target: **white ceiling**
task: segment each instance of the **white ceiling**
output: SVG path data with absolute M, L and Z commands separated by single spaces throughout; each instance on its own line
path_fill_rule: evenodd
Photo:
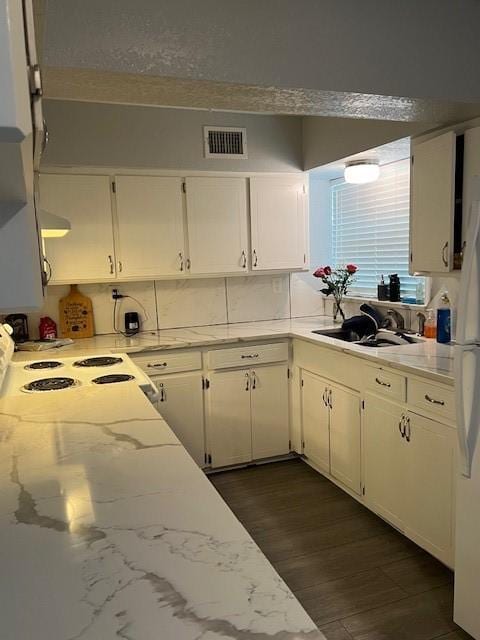
M 357 154 L 352 155 L 314 169 L 309 172 L 311 177 L 329 180 L 342 177 L 345 164 L 348 160 L 364 159 L 377 159 L 380 165 L 386 164 L 410 157 L 410 138 L 406 137 L 375 148 L 369 149 Z

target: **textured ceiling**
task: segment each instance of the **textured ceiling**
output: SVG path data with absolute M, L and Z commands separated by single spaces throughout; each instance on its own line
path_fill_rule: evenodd
M 184 108 L 291 115 L 309 115 L 348 118 L 363 118 L 394 121 L 435 123 L 442 124 L 466 120 L 480 114 L 480 105 L 343 92 L 267 87 L 197 80 L 192 80 L 136 74 L 121 73 L 89 69 L 45 67 L 43 71 L 44 91 L 47 98 L 56 99 L 179 107 Z

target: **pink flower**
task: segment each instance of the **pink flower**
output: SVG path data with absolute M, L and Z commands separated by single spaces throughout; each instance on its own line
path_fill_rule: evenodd
M 331 267 L 329 266 L 325 266 L 324 269 L 325 275 L 331 275 L 332 271 Z
M 323 278 L 325 275 L 325 270 L 323 267 L 319 267 L 314 271 L 313 276 L 317 278 Z
M 347 272 L 352 275 L 358 270 L 357 266 L 353 264 L 347 264 L 346 267 Z

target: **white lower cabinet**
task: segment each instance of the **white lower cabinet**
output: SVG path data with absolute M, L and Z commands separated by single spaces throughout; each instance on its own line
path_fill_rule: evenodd
M 335 385 L 331 385 L 331 392 L 329 397 L 330 405 L 330 472 L 332 476 L 360 495 L 361 485 L 361 407 L 359 394 L 348 389 Z
M 205 466 L 205 446 L 204 409 L 202 383 L 202 374 L 197 372 L 184 374 L 161 376 L 151 378 L 160 393 L 157 403 L 158 410 L 192 457 L 199 466 Z
M 321 377 L 306 371 L 302 371 L 302 418 L 304 453 L 319 469 L 331 475 L 347 487 L 360 495 L 361 475 L 361 414 L 359 394 L 339 385 L 334 385 Z
M 288 386 L 287 369 L 285 365 L 262 366 L 251 372 L 252 385 L 251 390 L 252 442 L 252 455 L 253 459 L 265 458 L 287 454 L 290 448 L 289 425 Z
M 302 399 L 301 404 L 303 436 L 303 450 L 305 455 L 321 470 L 329 473 L 330 469 L 329 415 L 329 408 L 324 399 L 328 389 L 328 382 L 319 376 L 303 371 L 302 376 Z
M 401 405 L 367 393 L 365 400 L 365 434 L 364 441 L 366 502 L 370 508 L 402 531 L 410 538 L 448 565 L 453 566 L 453 526 L 455 462 L 456 441 L 454 428 L 416 414 Z
M 405 504 L 404 529 L 406 535 L 421 546 L 451 566 L 454 561 L 454 513 L 456 434 L 454 428 L 408 411 L 409 442 L 406 447 L 407 455 L 405 480 L 407 500 Z
M 252 459 L 251 433 L 250 378 L 249 372 L 244 370 L 217 372 L 210 374 L 209 379 L 210 384 L 208 394 L 208 441 L 212 467 L 221 467 L 246 462 Z
M 403 516 L 403 510 L 402 506 L 405 487 L 404 450 L 405 440 L 402 436 L 402 420 L 405 412 L 403 406 L 367 393 L 365 397 L 364 443 L 364 479 L 366 494 L 366 500 L 370 508 L 398 528 L 402 528 Z
M 208 409 L 208 443 L 211 459 L 211 466 L 215 468 L 247 462 L 256 459 L 271 457 L 287 454 L 290 448 L 289 436 L 287 367 L 284 363 L 266 366 L 230 371 L 219 371 L 209 374 Z

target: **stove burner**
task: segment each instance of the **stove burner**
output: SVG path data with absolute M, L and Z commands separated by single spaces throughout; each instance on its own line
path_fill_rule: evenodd
M 23 390 L 33 392 L 52 391 L 64 389 L 71 387 L 78 384 L 78 381 L 68 377 L 49 377 L 51 378 L 46 378 L 35 380 L 27 384 L 23 388 Z
M 126 374 L 122 374 L 114 374 L 104 375 L 96 378 L 92 380 L 93 383 L 98 384 L 107 384 L 121 382 L 129 381 L 134 379 L 133 375 Z
M 39 361 L 33 362 L 23 367 L 27 370 L 33 370 L 52 369 L 57 368 L 63 366 L 63 362 L 53 361 Z
M 81 360 L 74 362 L 73 366 L 80 367 L 99 367 L 110 366 L 124 362 L 122 358 L 109 356 L 100 356 L 98 357 L 92 357 Z

